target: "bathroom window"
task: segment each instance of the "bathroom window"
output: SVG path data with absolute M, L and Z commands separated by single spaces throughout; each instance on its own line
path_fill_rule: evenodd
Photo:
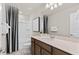
M 70 16 L 70 33 L 72 36 L 79 37 L 79 12 L 74 12 L 76 13 L 72 13 Z

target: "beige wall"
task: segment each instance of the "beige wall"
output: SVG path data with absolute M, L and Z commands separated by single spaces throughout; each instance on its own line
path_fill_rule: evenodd
M 53 13 L 49 16 L 48 26 L 49 26 L 49 33 L 50 33 L 50 28 L 51 28 L 51 26 L 56 26 L 58 28 L 58 31 L 57 34 L 70 35 L 70 14 L 77 11 L 77 10 L 79 10 L 79 4 L 73 5 L 69 7 L 69 5 L 65 6 L 66 8 L 59 9 L 57 8 L 57 10 L 60 10 L 57 12 L 55 11 L 56 9 L 54 11 L 52 11 Z M 62 6 L 61 6 L 62 7 Z M 63 7 L 64 7 L 64 6 Z M 67 7 L 68 7 L 68 8 Z M 54 12 L 55 11 L 55 12 Z

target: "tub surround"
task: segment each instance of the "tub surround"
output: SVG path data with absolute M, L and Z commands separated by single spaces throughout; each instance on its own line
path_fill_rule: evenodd
M 37 40 L 41 41 L 42 42 L 46 43 L 47 44 L 49 45 L 57 48 L 65 52 L 66 52 L 73 55 L 79 55 L 79 41 L 78 38 L 68 37 L 66 36 L 55 35 L 55 37 L 53 38 L 50 37 L 50 35 L 45 35 L 45 36 L 43 35 L 43 36 L 40 36 L 40 35 L 33 35 L 32 38 L 35 38 Z M 44 36 L 44 37 L 43 36 Z

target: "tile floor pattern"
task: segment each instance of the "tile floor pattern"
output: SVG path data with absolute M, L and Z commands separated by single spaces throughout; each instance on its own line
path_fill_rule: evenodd
M 6 54 L 5 50 L 1 49 L 0 50 L 0 55 L 31 55 L 31 47 L 32 46 L 28 45 L 26 47 L 18 50 L 18 51 L 10 53 L 11 54 Z
M 27 48 L 24 48 L 20 50 L 19 51 L 11 53 L 10 55 L 31 55 L 31 50 Z

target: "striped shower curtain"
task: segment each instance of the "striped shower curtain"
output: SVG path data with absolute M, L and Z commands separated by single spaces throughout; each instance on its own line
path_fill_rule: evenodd
M 6 23 L 8 24 L 9 28 L 8 29 L 8 33 L 6 33 L 6 52 L 9 53 L 14 52 L 18 50 L 18 9 L 12 6 L 6 6 Z

